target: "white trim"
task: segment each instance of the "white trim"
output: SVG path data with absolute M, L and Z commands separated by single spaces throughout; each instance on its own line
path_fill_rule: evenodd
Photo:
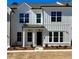
M 32 33 L 32 37 L 33 41 L 32 39 L 33 43 L 33 47 L 35 47 L 36 46 L 35 39 L 36 41 L 35 36 L 36 34 L 34 30 Z
M 23 30 L 23 47 L 25 47 L 25 30 Z

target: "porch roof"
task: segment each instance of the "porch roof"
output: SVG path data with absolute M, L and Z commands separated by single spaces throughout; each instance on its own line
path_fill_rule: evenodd
M 44 26 L 42 25 L 29 25 L 25 24 L 24 23 L 23 28 L 44 28 Z

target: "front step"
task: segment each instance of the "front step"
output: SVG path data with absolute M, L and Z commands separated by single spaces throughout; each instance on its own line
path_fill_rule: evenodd
M 34 49 L 37 50 L 43 50 L 43 47 L 38 46 Z

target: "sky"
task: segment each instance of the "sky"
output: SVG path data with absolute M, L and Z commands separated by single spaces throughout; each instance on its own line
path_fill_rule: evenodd
M 14 2 L 20 3 L 24 2 L 31 3 L 55 3 L 56 1 L 63 2 L 70 2 L 70 0 L 7 0 L 7 4 L 9 5 L 13 3 Z

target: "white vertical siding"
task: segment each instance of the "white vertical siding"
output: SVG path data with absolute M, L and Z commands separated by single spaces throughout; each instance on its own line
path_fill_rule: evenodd
M 44 43 L 48 43 L 48 45 L 70 45 L 71 43 L 71 30 L 72 32 L 71 28 L 72 22 L 72 18 L 71 20 L 72 14 L 71 7 L 43 7 L 44 13 L 44 25 L 46 29 L 44 33 L 48 33 L 45 35 L 43 36 L 45 36 Z M 54 31 L 58 31 L 58 32 L 62 31 L 63 33 L 63 42 L 52 42 L 54 41 L 50 42 L 49 41 L 49 33 L 47 32 L 52 31 L 52 35 Z M 61 11 L 62 13 L 62 18 L 61 22 L 51 22 L 51 12 L 54 11 Z M 52 37 L 53 38 L 53 34 Z M 54 40 L 55 39 L 53 39 L 53 40 Z

